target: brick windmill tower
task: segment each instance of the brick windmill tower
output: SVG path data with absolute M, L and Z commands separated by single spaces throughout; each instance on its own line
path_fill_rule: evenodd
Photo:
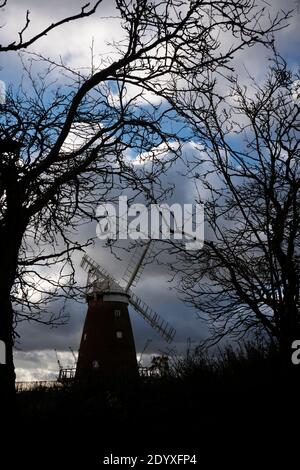
M 79 381 L 88 381 L 92 379 L 103 380 L 130 380 L 138 377 L 138 369 L 134 339 L 127 305 L 131 304 L 135 310 L 147 322 L 168 342 L 172 341 L 176 331 L 145 303 L 132 292 L 131 288 L 137 281 L 142 271 L 144 259 L 149 248 L 149 243 L 143 250 L 142 254 L 136 251 L 125 273 L 123 280 L 124 288 L 102 267 L 85 254 L 80 266 L 88 272 L 87 295 L 88 308 L 80 345 L 75 379 Z

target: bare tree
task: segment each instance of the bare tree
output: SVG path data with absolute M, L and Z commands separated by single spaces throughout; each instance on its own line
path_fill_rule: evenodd
M 28 9 L 26 12 L 24 24 L 23 28 L 18 33 L 18 39 L 6 45 L 0 45 L 0 52 L 16 51 L 23 50 L 27 48 L 36 42 L 41 38 L 46 35 L 53 30 L 67 23 L 83 18 L 89 17 L 95 13 L 102 0 L 100 0 L 96 2 L 95 1 L 94 6 L 90 7 L 91 3 L 90 2 L 84 5 L 81 10 L 78 14 L 72 16 L 66 17 L 50 25 L 46 28 L 35 35 L 28 39 L 24 39 L 24 36 L 27 32 L 30 26 L 30 12 Z M 0 11 L 5 9 L 8 2 L 5 0 L 0 4 Z
M 200 200 L 205 203 L 206 237 L 204 249 L 198 253 L 184 253 L 181 258 L 184 262 L 182 291 L 187 301 L 198 309 L 200 316 L 209 322 L 212 335 L 208 343 L 215 344 L 227 334 L 239 339 L 248 334 L 262 334 L 279 346 L 283 358 L 290 362 L 292 340 L 300 338 L 299 286 L 300 264 L 300 182 L 299 101 L 293 87 L 299 77 L 293 75 L 282 58 L 276 53 L 265 82 L 258 86 L 254 79 L 248 87 L 240 85 L 237 79 L 232 78 L 232 89 L 229 96 L 222 97 L 216 93 L 201 97 L 202 104 L 196 108 L 185 102 L 186 116 L 203 145 L 199 149 L 199 157 L 192 162 L 193 176 L 200 184 Z
M 47 289 L 42 282 L 49 282 L 47 266 L 67 263 L 71 271 L 67 275 L 72 277 L 73 270 L 70 256 L 73 250 L 82 248 L 80 243 L 71 240 L 71 233 L 85 220 L 90 220 L 96 204 L 107 197 L 107 191 L 113 189 L 112 195 L 128 185 L 152 198 L 154 182 L 159 182 L 159 173 L 166 170 L 168 162 L 160 158 L 156 150 L 170 148 L 177 135 L 169 123 L 174 120 L 174 109 L 167 99 L 152 103 L 148 93 L 164 98 L 174 94 L 174 86 L 184 91 L 189 83 L 206 71 L 228 70 L 229 62 L 236 51 L 259 42 L 266 44 L 272 42 L 272 32 L 282 27 L 283 15 L 263 24 L 263 12 L 254 1 L 172 1 L 150 2 L 146 0 L 136 2 L 116 0 L 116 6 L 125 36 L 115 47 L 115 60 L 110 60 L 86 75 L 50 61 L 45 76 L 34 74 L 34 63 L 27 71 L 32 87 L 32 91 L 22 88 L 9 90 L 6 103 L 1 105 L 1 160 L 0 241 L 5 252 L 0 269 L 0 338 L 6 345 L 6 364 L 0 366 L 0 379 L 10 394 L 14 387 L 13 345 L 15 309 L 18 304 L 17 314 L 32 317 L 36 294 L 52 293 L 59 286 L 63 289 L 69 284 L 64 277 L 57 283 Z M 56 73 L 59 66 L 65 76 L 65 84 L 60 90 L 51 85 L 51 74 Z M 126 155 L 131 150 L 141 161 L 148 152 L 148 164 L 134 165 Z M 215 33 L 231 36 L 231 43 L 228 48 L 220 47 L 221 41 Z M 40 287 L 35 283 L 38 275 L 42 283 Z M 198 91 L 207 90 L 205 82 Z

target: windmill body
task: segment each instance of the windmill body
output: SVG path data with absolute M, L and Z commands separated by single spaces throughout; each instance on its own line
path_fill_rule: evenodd
M 94 293 L 87 296 L 88 308 L 80 345 L 76 374 L 76 378 L 80 380 L 88 380 L 99 376 L 105 380 L 116 377 L 128 377 L 133 378 L 138 375 L 138 370 L 134 340 L 128 311 L 129 295 L 116 291 L 107 280 L 107 286 L 103 285 L 101 290 L 97 289 Z
M 155 312 L 133 293 L 129 288 L 133 281 L 133 276 L 130 277 L 130 283 L 123 287 L 104 269 L 92 259 L 85 255 L 82 260 L 81 266 L 88 271 L 87 303 L 88 307 L 79 350 L 76 374 L 76 381 L 88 381 L 92 379 L 107 381 L 118 379 L 133 379 L 138 377 L 138 369 L 134 339 L 128 309 L 129 303 L 166 341 L 171 342 L 175 334 L 175 330 Z M 134 272 L 138 274 L 138 268 Z

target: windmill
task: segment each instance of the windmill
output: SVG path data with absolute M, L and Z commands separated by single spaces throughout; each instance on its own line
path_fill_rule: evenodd
M 159 334 L 169 343 L 173 340 L 176 332 L 174 328 L 134 293 L 131 289 L 136 283 L 143 269 L 145 257 L 149 254 L 150 242 L 140 252 L 139 247 L 135 252 L 126 270 L 121 284 L 101 266 L 88 256 L 84 255 L 81 262 L 81 266 L 88 274 L 86 297 L 88 308 L 79 349 L 76 373 L 76 379 L 85 381 L 94 378 L 105 380 L 110 379 L 118 379 L 123 377 L 127 379 L 138 377 L 138 369 L 134 339 L 128 309 L 129 303 L 138 314 Z

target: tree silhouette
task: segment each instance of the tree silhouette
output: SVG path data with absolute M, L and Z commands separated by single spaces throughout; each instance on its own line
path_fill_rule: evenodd
M 156 3 L 143 0 L 137 2 L 116 0 L 115 4 L 125 36 L 115 47 L 114 59 L 102 60 L 99 68 L 93 67 L 89 75 L 48 60 L 44 76 L 40 70 L 34 76 L 34 62 L 43 58 L 32 54 L 32 66 L 24 65 L 31 91 L 23 88 L 9 89 L 5 103 L 1 103 L 0 138 L 5 145 L 1 150 L 0 173 L 0 241 L 5 253 L 0 268 L 0 339 L 6 343 L 6 365 L 0 366 L 1 387 L 10 395 L 14 388 L 13 341 L 15 319 L 30 318 L 42 321 L 35 308 L 57 294 L 70 293 L 74 274 L 71 257 L 72 251 L 83 248 L 79 241 L 72 239 L 72 232 L 85 221 L 91 220 L 95 206 L 128 186 L 152 199 L 155 184 L 159 188 L 159 176 L 171 164 L 160 156 L 169 147 L 173 160 L 177 155 L 172 144 L 177 137 L 177 130 L 171 130 L 175 109 L 172 102 L 177 99 L 176 93 L 187 95 L 195 77 L 203 77 L 203 83 L 199 82 L 198 93 L 209 92 L 204 76 L 208 73 L 230 71 L 230 61 L 235 52 L 259 42 L 265 44 L 271 43 L 273 31 L 282 28 L 282 21 L 287 15 L 276 16 L 274 20 L 260 24 L 265 12 L 252 0 L 219 2 L 192 1 L 163 1 Z M 65 79 L 65 83 L 59 89 L 51 77 L 60 69 Z M 217 32 L 231 37 L 230 43 L 226 48 L 216 36 Z M 51 265 L 57 272 L 58 279 L 54 280 L 49 274 Z M 138 157 L 134 163 L 128 156 L 129 151 Z M 151 96 L 161 98 L 160 102 L 151 100 Z M 21 37 L 19 44 L 28 45 Z
M 261 334 L 279 346 L 285 364 L 291 364 L 292 341 L 300 338 L 299 289 L 300 261 L 300 224 L 299 109 L 299 102 L 293 94 L 293 84 L 298 77 L 294 76 L 283 59 L 276 52 L 266 79 L 262 85 L 257 85 L 254 78 L 248 88 L 239 84 L 238 79 L 232 79 L 232 93 L 225 97 L 213 95 L 203 98 L 203 106 L 196 109 L 189 108 L 194 131 L 205 144 L 193 162 L 193 175 L 202 186 L 207 195 L 204 201 L 207 231 L 204 249 L 198 253 L 184 253 L 181 258 L 184 262 L 182 291 L 187 301 L 198 309 L 200 315 L 209 322 L 212 335 L 208 343 L 214 344 L 228 334 L 239 339 L 249 333 Z

